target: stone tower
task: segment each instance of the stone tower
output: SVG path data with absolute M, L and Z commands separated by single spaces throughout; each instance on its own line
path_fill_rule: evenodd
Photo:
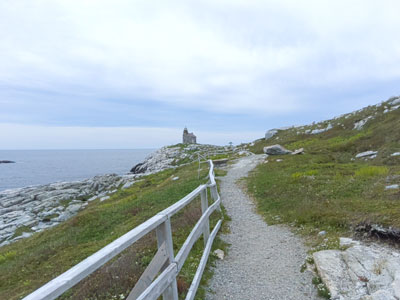
M 192 133 L 189 133 L 187 127 L 185 127 L 183 131 L 183 144 L 196 144 L 197 142 L 196 136 Z

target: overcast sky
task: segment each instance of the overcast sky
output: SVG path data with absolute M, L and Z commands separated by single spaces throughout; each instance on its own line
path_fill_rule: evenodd
M 329 1 L 319 0 L 226 0 L 192 1 L 80 0 L 50 1 L 0 0 L 0 149 L 89 148 L 149 148 L 180 142 L 182 130 L 185 125 L 197 135 L 200 143 L 224 144 L 246 142 L 259 138 L 270 128 L 304 124 L 333 117 L 400 94 L 400 0 L 374 0 Z

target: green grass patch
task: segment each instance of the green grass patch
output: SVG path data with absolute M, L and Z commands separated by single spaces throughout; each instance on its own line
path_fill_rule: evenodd
M 7 261 L 8 259 L 8 261 L 14 259 L 16 257 L 17 253 L 16 251 L 9 251 L 7 252 L 6 252 L 2 254 L 0 254 L 0 264 L 1 264 Z
M 261 164 L 250 174 L 247 183 L 248 189 L 255 199 L 260 213 L 266 217 L 268 223 L 287 223 L 292 224 L 308 235 L 315 237 L 320 230 L 326 230 L 333 242 L 325 248 L 334 248 L 334 239 L 341 234 L 346 234 L 355 225 L 362 222 L 378 223 L 382 225 L 400 227 L 400 195 L 384 191 L 387 176 L 399 172 L 399 166 L 372 166 L 360 162 L 338 163 L 330 154 L 307 154 L 298 156 L 286 156 L 282 162 L 276 162 L 272 160 L 267 164 Z M 319 244 L 323 242 L 323 238 L 318 240 Z
M 363 167 L 355 172 L 355 176 L 357 177 L 366 178 L 378 176 L 384 176 L 388 174 L 389 173 L 389 169 L 387 167 L 383 166 L 365 166 L 367 167 Z

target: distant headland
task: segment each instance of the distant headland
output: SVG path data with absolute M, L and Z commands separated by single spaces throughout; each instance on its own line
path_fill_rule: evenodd
M 15 161 L 5 160 L 0 160 L 0 164 L 13 163 L 15 163 Z

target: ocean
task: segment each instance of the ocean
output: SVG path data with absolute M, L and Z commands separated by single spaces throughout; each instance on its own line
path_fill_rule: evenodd
M 15 161 L 15 163 L 0 164 L 0 190 L 23 187 L 34 185 L 40 185 L 63 181 L 74 181 L 81 180 L 99 175 L 114 173 L 121 175 L 128 173 L 134 165 L 144 160 L 144 158 L 156 149 L 133 149 L 131 150 L 0 150 L 0 160 L 8 160 Z

